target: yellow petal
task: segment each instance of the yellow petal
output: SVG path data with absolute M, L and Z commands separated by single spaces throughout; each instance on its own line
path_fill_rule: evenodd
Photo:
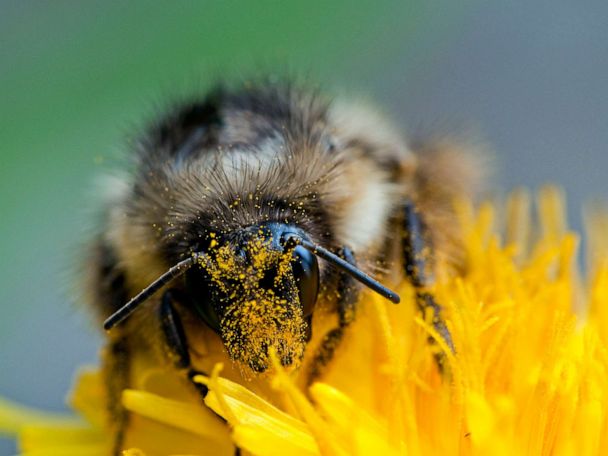
M 33 453 L 56 454 L 90 454 L 88 453 L 77 453 L 86 448 L 94 454 L 107 454 L 110 450 L 110 442 L 107 435 L 99 430 L 95 430 L 81 425 L 80 427 L 38 426 L 26 426 L 20 433 L 19 446 L 21 451 L 27 454 Z
M 106 401 L 105 385 L 98 369 L 89 367 L 79 369 L 76 375 L 76 380 L 72 392 L 68 398 L 68 402 L 75 411 L 76 411 L 95 427 L 101 429 L 105 427 L 108 419 L 105 405 Z
M 9 401 L 0 397 L 0 434 L 15 435 L 24 427 L 28 425 L 48 425 L 65 426 L 82 425 L 81 421 L 71 416 L 64 414 L 47 413 Z
M 271 454 L 318 454 L 318 449 L 314 439 L 306 425 L 268 403 L 242 386 L 226 379 L 218 379 L 224 402 L 229 409 L 234 429 L 234 439 L 238 445 L 256 454 L 267 454 L 271 450 L 277 452 Z M 210 389 L 204 403 L 217 413 L 227 418 L 228 416 L 220 402 L 217 391 Z M 208 383 L 203 377 L 198 380 Z
M 220 441 L 226 441 L 229 437 L 229 430 L 221 420 L 202 404 L 186 403 L 165 398 L 147 392 L 128 389 L 123 391 L 122 402 L 127 410 L 167 425 L 181 429 L 201 436 Z

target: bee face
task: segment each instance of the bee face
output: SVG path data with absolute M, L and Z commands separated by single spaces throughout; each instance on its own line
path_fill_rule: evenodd
M 283 365 L 289 365 L 300 360 L 303 354 L 311 316 L 316 302 L 319 285 L 319 274 L 317 258 L 301 246 L 287 247 L 289 236 L 307 237 L 305 233 L 294 226 L 277 223 L 249 226 L 221 237 L 213 233 L 205 256 L 186 273 L 185 286 L 193 308 L 204 323 L 220 336 L 231 358 L 247 365 L 256 372 L 264 372 L 269 364 L 269 350 L 273 349 Z

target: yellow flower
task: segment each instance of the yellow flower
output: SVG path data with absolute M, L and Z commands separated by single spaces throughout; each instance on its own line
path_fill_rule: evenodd
M 207 454 L 232 454 L 235 444 L 245 452 L 258 455 L 368 455 L 444 455 L 591 455 L 608 454 L 608 229 L 608 217 L 593 217 L 588 237 L 593 245 L 588 285 L 582 281 L 575 266 L 578 237 L 565 229 L 562 198 L 557 190 L 548 188 L 540 193 L 537 229 L 529 222 L 529 199 L 525 193 L 514 193 L 507 203 L 504 241 L 498 233 L 495 208 L 485 204 L 476 213 L 466 204 L 459 205 L 460 221 L 465 229 L 466 271 L 461 277 L 443 277 L 432 291 L 442 305 L 456 351 L 452 353 L 416 309 L 413 289 L 405 282 L 398 287 L 403 304 L 395 306 L 368 292 L 361 297 L 359 314 L 322 379 L 305 392 L 275 361 L 273 384 L 280 409 L 236 383 L 221 377 L 221 366 L 216 366 L 211 376 L 195 378 L 209 387 L 205 408 L 195 402 L 170 396 L 171 388 L 145 388 L 123 392 L 123 404 L 136 418 L 137 426 L 130 427 L 127 440 L 133 447 L 125 455 L 156 454 Z M 25 454 L 108 454 L 107 437 L 104 433 L 103 394 L 97 374 L 89 372 L 81 376 L 71 403 L 84 420 L 79 423 L 51 420 L 0 403 L 0 426 L 19 434 L 20 446 Z M 434 356 L 440 348 L 446 349 L 446 372 L 439 372 Z M 162 385 L 166 376 L 160 371 L 146 374 L 155 379 L 141 384 Z M 214 419 L 210 409 L 225 419 L 227 424 Z
M 110 451 L 110 446 L 107 436 L 103 431 L 105 421 L 103 399 L 103 390 L 100 378 L 97 372 L 93 370 L 82 370 L 79 375 L 76 390 L 70 401 L 72 408 L 79 414 L 81 418 L 39 412 L 4 400 L 0 401 L 0 431 L 10 434 L 18 434 L 20 451 L 25 455 L 30 456 L 97 455 L 108 455 Z

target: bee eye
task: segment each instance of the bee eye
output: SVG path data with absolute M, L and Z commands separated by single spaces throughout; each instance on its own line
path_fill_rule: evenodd
M 292 270 L 298 289 L 300 303 L 302 307 L 304 316 L 310 316 L 313 312 L 317 297 L 319 285 L 319 275 L 318 264 L 316 256 L 298 244 L 293 250 Z

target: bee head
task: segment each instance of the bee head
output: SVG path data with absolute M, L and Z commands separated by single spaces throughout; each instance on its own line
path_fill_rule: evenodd
M 310 321 L 314 308 L 319 287 L 319 268 L 315 255 L 300 245 L 290 242 L 292 237 L 307 240 L 308 236 L 300 228 L 280 223 L 269 223 L 247 227 L 221 236 L 210 232 L 206 255 L 198 257 L 196 264 L 186 274 L 186 289 L 196 312 L 206 325 L 219 334 L 231 358 L 248 366 L 256 372 L 264 372 L 270 364 L 269 351 L 274 350 L 283 366 L 297 365 L 303 354 L 306 340 L 310 333 Z

